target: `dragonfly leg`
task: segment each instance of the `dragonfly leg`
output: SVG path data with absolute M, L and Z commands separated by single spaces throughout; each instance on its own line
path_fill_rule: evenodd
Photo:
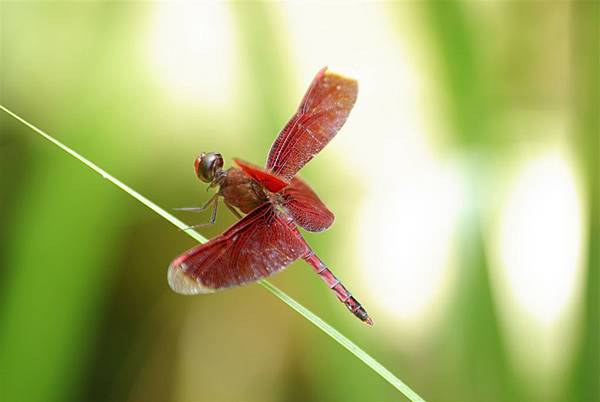
M 181 230 L 187 230 L 199 227 L 201 227 L 213 225 L 216 223 L 217 214 L 218 210 L 218 197 L 216 193 L 204 206 L 200 207 L 203 211 L 204 210 L 209 206 L 212 204 L 213 207 L 210 220 L 206 223 L 197 224 L 197 225 L 190 226 Z
M 218 208 L 218 199 L 215 198 L 213 210 L 211 216 L 211 218 L 209 222 L 212 225 L 216 223 L 217 214 Z
M 224 202 L 228 209 L 239 219 L 243 218 L 242 217 L 242 215 L 230 204 L 225 200 L 224 201 Z
M 175 208 L 172 209 L 179 211 L 196 212 L 198 213 L 203 211 L 213 204 L 219 195 L 220 194 L 214 194 L 207 202 L 200 207 L 193 207 Z
M 304 258 L 321 278 L 336 295 L 341 302 L 359 319 L 369 325 L 373 325 L 373 321 L 357 299 L 352 296 L 352 295 L 338 279 L 320 259 L 311 251 Z

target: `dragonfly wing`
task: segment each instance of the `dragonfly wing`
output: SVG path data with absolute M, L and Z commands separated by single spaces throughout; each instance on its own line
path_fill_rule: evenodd
M 357 81 L 342 76 L 331 72 L 324 67 L 315 77 L 303 99 L 297 112 L 285 126 L 271 147 L 266 166 L 270 171 L 283 178 L 289 180 L 309 161 L 326 146 L 344 124 L 356 100 L 358 89 Z
M 248 175 L 260 183 L 270 191 L 273 192 L 278 192 L 289 184 L 288 182 L 267 171 L 260 167 L 250 163 L 242 160 L 238 158 L 233 158 L 234 162 Z
M 290 218 L 282 212 L 278 211 L 269 203 L 265 203 L 256 208 L 221 235 L 204 244 L 199 245 L 189 250 L 172 262 L 168 270 L 168 283 L 175 292 L 188 295 L 212 292 L 258 280 L 281 270 L 308 252 L 308 247 L 302 238 L 298 237 L 289 227 Z
M 334 220 L 334 215 L 323 203 L 307 184 L 297 177 L 293 177 L 288 186 L 283 189 L 282 193 L 285 207 L 290 215 L 292 216 L 297 224 L 309 231 L 318 232 L 322 231 L 330 227 Z

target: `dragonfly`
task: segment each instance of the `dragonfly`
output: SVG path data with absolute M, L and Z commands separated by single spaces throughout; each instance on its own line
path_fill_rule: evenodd
M 313 232 L 325 231 L 334 221 L 334 215 L 307 184 L 295 174 L 326 146 L 345 123 L 355 103 L 358 91 L 358 81 L 332 72 L 325 67 L 319 71 L 311 83 L 296 112 L 278 135 L 269 152 L 265 168 L 234 158 L 236 166 L 225 169 L 223 156 L 216 152 L 203 152 L 194 160 L 194 169 L 198 179 L 218 189 L 205 205 L 195 210 L 204 210 L 212 206 L 211 224 L 215 222 L 220 199 L 240 219 L 226 231 L 207 242 L 194 247 L 172 261 L 168 269 L 168 283 L 175 292 L 186 295 L 211 293 L 264 279 L 282 270 L 298 259 L 304 259 L 352 314 L 368 325 L 373 325 L 373 321 L 361 304 L 340 281 L 310 247 L 297 227 Z

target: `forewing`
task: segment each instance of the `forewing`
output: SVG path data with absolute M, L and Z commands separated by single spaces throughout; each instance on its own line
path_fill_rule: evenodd
M 322 231 L 330 227 L 334 220 L 334 214 L 329 210 L 312 190 L 309 186 L 297 177 L 294 177 L 286 188 L 282 192 L 285 207 L 296 223 L 309 231 L 318 232 Z
M 193 294 L 208 293 L 261 279 L 281 270 L 308 252 L 306 243 L 289 229 L 288 216 L 278 211 L 269 203 L 265 203 L 255 209 L 222 234 L 206 243 L 194 247 L 172 262 L 168 270 L 168 283 L 175 292 L 183 294 Z
M 260 167 L 245 161 L 241 160 L 237 158 L 234 158 L 235 163 L 248 175 L 260 183 L 271 192 L 278 192 L 289 184 L 288 182 L 267 171 Z
M 357 81 L 342 76 L 331 72 L 324 67 L 315 77 L 301 103 L 297 112 L 286 125 L 272 145 L 268 158 L 266 168 L 288 181 L 309 161 L 328 144 L 345 122 L 356 100 L 358 89 Z

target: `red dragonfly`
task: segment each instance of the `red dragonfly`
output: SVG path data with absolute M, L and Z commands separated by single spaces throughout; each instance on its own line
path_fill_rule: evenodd
M 229 209 L 241 219 L 222 234 L 189 250 L 172 262 L 168 270 L 168 284 L 177 293 L 189 295 L 213 292 L 259 280 L 280 271 L 299 258 L 305 260 L 352 313 L 362 321 L 370 325 L 374 324 L 367 312 L 311 249 L 298 230 L 297 225 L 309 231 L 318 232 L 330 228 L 335 217 L 307 184 L 296 176 L 297 172 L 328 144 L 345 122 L 356 100 L 358 86 L 356 81 L 331 72 L 323 67 L 313 80 L 296 113 L 282 130 L 272 146 L 264 169 L 239 159 L 233 159 L 238 166 L 223 170 L 223 158 L 218 152 L 201 153 L 194 163 L 197 178 L 220 189 L 200 210 L 213 206 L 211 222 L 215 222 L 219 196 Z M 238 210 L 247 215 L 242 217 Z

